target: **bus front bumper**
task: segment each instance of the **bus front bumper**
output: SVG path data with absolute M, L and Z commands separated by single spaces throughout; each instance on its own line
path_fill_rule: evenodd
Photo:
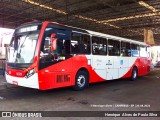
M 21 86 L 30 88 L 39 89 L 38 75 L 36 72 L 35 74 L 29 77 L 30 78 L 20 77 L 15 77 L 8 74 L 5 74 L 6 78 L 6 81 L 11 84 L 18 85 L 16 86 Z

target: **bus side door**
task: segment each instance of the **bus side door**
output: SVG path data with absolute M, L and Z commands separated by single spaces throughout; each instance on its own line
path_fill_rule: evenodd
M 92 58 L 93 62 L 92 60 L 92 66 L 94 70 L 101 78 L 106 79 L 106 56 L 93 55 Z
M 117 61 L 117 57 L 111 56 L 107 56 L 106 63 L 106 72 L 107 72 L 106 76 L 107 80 L 111 80 L 119 78 L 118 77 L 118 68 L 114 67 L 114 65 Z

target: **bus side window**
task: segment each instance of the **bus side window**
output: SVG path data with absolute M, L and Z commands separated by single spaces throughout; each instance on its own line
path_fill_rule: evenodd
M 90 46 L 90 36 L 88 35 L 82 34 L 81 38 L 82 36 L 81 41 L 81 43 L 83 47 L 83 51 L 82 49 L 83 53 L 88 54 L 90 54 L 91 51 L 89 50 L 91 49 Z
M 78 47 L 80 43 L 81 39 L 81 34 L 73 32 L 72 31 L 71 40 L 71 53 L 74 54 L 79 53 L 79 47 Z
M 69 40 L 64 40 L 63 44 L 61 45 L 63 45 L 62 48 L 63 49 L 64 49 L 64 53 L 62 54 L 68 54 L 66 55 L 70 54 L 70 51 L 71 47 L 70 49 L 71 43 L 71 41 Z M 63 47 L 64 47 L 64 48 L 63 48 Z M 63 50 L 62 50 L 62 51 L 63 51 Z
M 92 53 L 96 55 L 100 55 L 99 46 L 100 48 L 99 43 L 100 42 L 98 37 L 92 37 Z
M 120 56 L 120 41 L 119 41 L 108 39 L 108 47 L 109 55 L 112 56 Z
M 50 37 L 46 37 L 44 42 L 44 46 L 43 51 L 45 53 L 49 53 L 50 51 Z
M 121 56 L 131 56 L 130 43 L 126 42 L 123 42 L 122 40 L 121 45 Z
M 85 34 L 75 33 L 73 31 L 71 39 L 71 48 L 72 54 L 90 54 L 90 36 Z
M 133 57 L 139 57 L 139 45 L 135 44 L 132 43 L 131 46 L 131 53 Z
M 92 48 L 93 52 L 92 50 L 93 54 L 98 55 L 107 55 L 107 40 L 105 38 L 97 37 L 92 37 Z
M 151 52 L 150 54 L 151 51 L 149 46 L 146 47 L 147 51 L 147 57 L 150 58 L 151 56 Z M 160 56 L 160 55 L 159 54 L 159 56 Z
M 148 57 L 147 52 L 146 46 L 140 46 L 140 57 Z
M 131 56 L 131 44 L 127 42 L 126 45 L 126 53 L 127 55 L 125 56 Z

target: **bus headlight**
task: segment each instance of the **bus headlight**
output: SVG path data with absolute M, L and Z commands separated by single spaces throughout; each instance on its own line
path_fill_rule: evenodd
M 35 69 L 34 68 L 32 69 L 27 72 L 25 77 L 28 78 L 32 76 L 35 72 Z

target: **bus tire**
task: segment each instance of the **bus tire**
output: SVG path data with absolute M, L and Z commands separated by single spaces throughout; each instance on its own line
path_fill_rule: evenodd
M 132 71 L 131 80 L 133 81 L 137 79 L 138 75 L 138 71 L 136 67 L 133 67 Z
M 82 90 L 88 86 L 88 83 L 89 79 L 88 81 L 89 77 L 88 72 L 84 70 L 82 70 L 78 71 L 78 73 L 76 75 L 75 81 L 75 85 L 74 85 L 73 89 L 79 91 L 77 90 Z

